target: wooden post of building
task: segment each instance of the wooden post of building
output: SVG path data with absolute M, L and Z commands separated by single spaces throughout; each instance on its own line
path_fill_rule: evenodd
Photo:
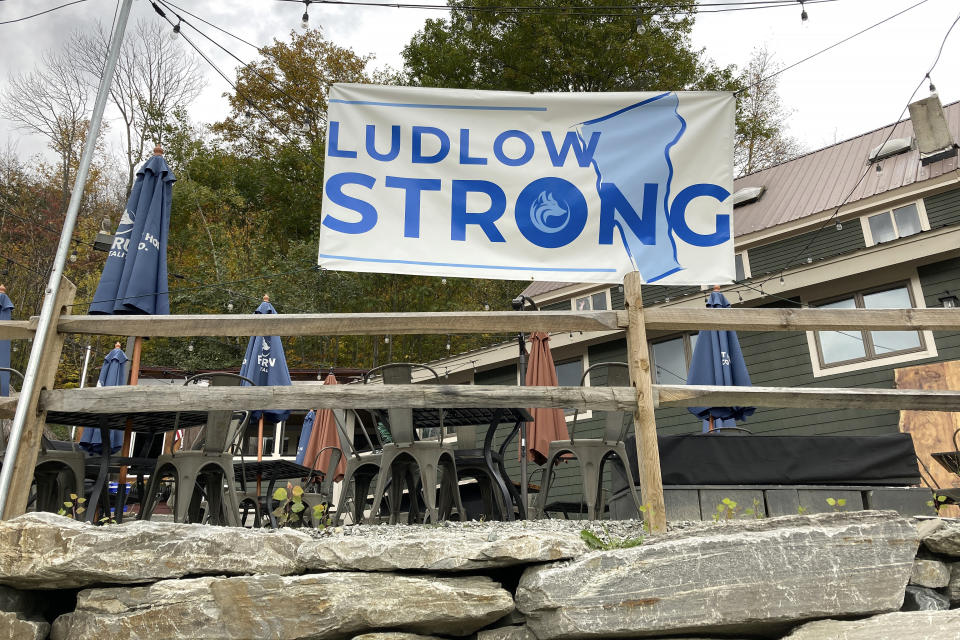
M 61 315 L 69 315 L 76 291 L 76 286 L 66 278 L 62 278 L 56 299 L 44 349 L 37 373 L 37 383 L 29 397 L 20 397 L 18 401 L 28 403 L 28 416 L 23 428 L 12 474 L 11 482 L 2 518 L 7 520 L 26 512 L 30 489 L 39 452 L 46 418 L 46 411 L 39 411 L 39 395 L 42 390 L 53 388 L 64 341 L 64 334 L 57 333 L 58 320 Z
M 626 275 L 624 282 L 625 306 L 628 316 L 628 326 L 626 331 L 628 360 L 631 382 L 637 393 L 637 407 L 634 413 L 634 423 L 637 451 L 637 457 L 641 483 L 642 500 L 647 509 L 645 516 L 653 532 L 664 532 L 666 528 L 666 515 L 654 411 L 654 401 L 649 351 L 646 334 L 641 293 L 641 275 L 635 271 Z

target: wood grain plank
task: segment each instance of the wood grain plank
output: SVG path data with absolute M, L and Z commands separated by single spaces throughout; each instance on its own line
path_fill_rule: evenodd
M 0 340 L 21 339 L 33 339 L 35 334 L 34 323 L 30 321 L 19 321 L 5 320 L 0 322 Z
M 920 391 L 893 389 L 839 388 L 739 387 L 666 385 L 654 385 L 660 407 L 673 406 L 741 406 L 797 408 L 855 408 L 872 410 L 893 409 L 906 409 L 932 411 L 960 411 L 960 391 Z

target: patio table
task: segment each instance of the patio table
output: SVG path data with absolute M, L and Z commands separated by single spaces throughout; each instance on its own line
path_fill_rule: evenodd
M 116 412 L 106 413 L 49 411 L 46 417 L 46 423 L 96 428 L 100 429 L 102 443 L 109 443 L 109 429 L 127 429 L 128 421 L 132 432 L 153 435 L 177 429 L 204 425 L 207 420 L 207 411 L 171 412 Z M 100 456 L 91 456 L 90 463 L 99 462 L 98 474 L 87 510 L 87 520 L 92 523 L 100 495 L 105 485 L 112 466 L 122 465 L 126 462 L 132 463 L 139 479 L 149 462 L 142 458 L 123 458 L 111 455 L 110 446 L 105 446 Z M 116 511 L 117 522 L 121 522 L 123 515 L 123 505 L 126 499 L 126 490 L 118 484 Z

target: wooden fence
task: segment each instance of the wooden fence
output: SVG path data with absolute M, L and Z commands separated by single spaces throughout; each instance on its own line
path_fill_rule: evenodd
M 362 408 L 371 406 L 370 393 L 376 393 L 376 404 L 400 407 L 548 407 L 631 411 L 634 415 L 643 499 L 649 507 L 653 530 L 665 530 L 666 520 L 653 409 L 662 406 L 735 406 L 858 408 L 960 412 L 960 391 L 825 388 L 719 387 L 652 384 L 646 330 L 734 329 L 751 331 L 862 330 L 960 330 L 960 309 L 861 310 L 857 309 L 642 309 L 639 274 L 628 274 L 625 283 L 625 311 L 554 311 L 337 314 L 126 316 L 68 316 L 74 286 L 61 286 L 60 313 L 52 325 L 57 332 L 44 353 L 36 392 L 29 398 L 19 398 L 32 406 L 15 462 L 14 476 L 3 517 L 10 518 L 25 510 L 46 411 L 110 411 L 123 406 L 136 406 L 140 411 L 234 409 Z M 361 386 L 223 387 L 117 387 L 57 390 L 51 388 L 65 334 L 159 336 L 171 337 L 276 335 L 287 336 L 471 333 L 600 331 L 625 330 L 632 387 L 541 387 L 425 385 L 367 388 Z M 0 339 L 31 338 L 37 321 L 0 321 Z M 16 400 L 0 401 L 0 416 L 11 413 Z

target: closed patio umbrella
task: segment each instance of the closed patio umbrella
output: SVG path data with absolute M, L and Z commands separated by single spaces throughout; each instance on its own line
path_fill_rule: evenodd
M 128 358 L 121 348 L 119 341 L 115 346 L 105 357 L 103 366 L 96 387 L 113 386 L 122 386 L 126 385 L 125 368 Z M 79 442 L 79 446 L 93 453 L 102 453 L 102 444 L 100 430 L 96 428 L 88 428 L 83 431 Z M 118 451 L 122 446 L 125 433 L 121 430 L 110 430 L 110 443 L 111 453 Z
M 282 342 L 278 336 L 252 336 L 249 341 L 240 371 L 240 375 L 252 381 L 257 386 L 291 386 L 291 379 L 285 358 Z M 259 423 L 258 442 L 258 460 L 262 459 L 262 428 L 264 424 L 276 424 L 288 418 L 291 411 L 273 409 L 252 412 L 250 419 Z M 256 314 L 277 314 L 276 310 L 269 301 L 269 296 L 264 296 L 264 300 L 255 311 Z M 247 386 L 245 380 L 242 385 Z
M 528 445 L 527 453 L 528 459 L 540 465 L 546 463 L 550 442 L 569 438 L 563 410 L 554 408 L 534 408 L 529 411 L 535 420 L 529 424 L 527 437 Z M 530 336 L 531 350 L 524 382 L 525 386 L 558 386 L 558 378 L 548 342 L 549 338 L 545 332 L 535 332 Z
M 0 320 L 11 320 L 14 306 L 11 300 L 7 295 L 5 286 L 0 285 Z M 11 361 L 11 344 L 9 340 L 0 340 L 0 368 L 9 368 Z M 9 396 L 9 390 L 10 372 L 0 372 L 0 396 Z
M 691 361 L 687 379 L 688 385 L 741 386 L 752 386 L 735 330 L 706 330 L 700 331 Z M 703 431 L 708 432 L 716 429 L 735 426 L 735 421 L 742 421 L 755 412 L 755 407 L 689 407 L 688 410 L 703 421 Z M 709 308 L 729 308 L 730 304 L 720 292 L 715 290 L 710 295 L 706 305 Z
M 325 409 L 316 412 L 302 461 L 298 458 L 298 462 L 325 472 L 329 464 L 332 453 L 329 449 L 317 458 L 318 454 L 326 447 L 342 448 L 333 410 Z M 335 471 L 334 481 L 343 480 L 346 468 L 346 461 L 345 456 L 341 455 Z M 331 372 L 324 381 L 324 385 L 334 385 L 338 384 L 336 377 Z

